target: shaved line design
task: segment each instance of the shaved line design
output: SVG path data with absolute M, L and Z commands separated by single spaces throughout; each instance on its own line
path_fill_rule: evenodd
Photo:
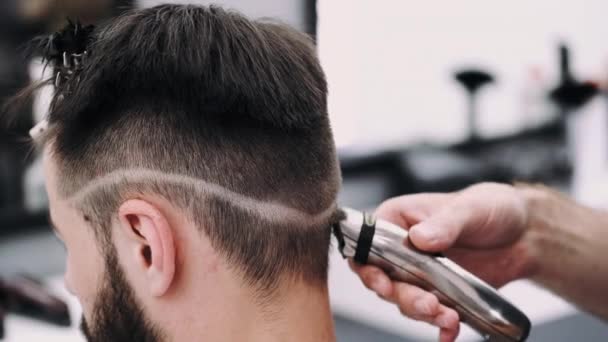
M 136 168 L 134 169 L 119 169 L 111 172 L 86 184 L 83 188 L 68 198 L 69 202 L 79 203 L 92 194 L 106 187 L 119 184 L 140 183 L 155 181 L 165 183 L 192 187 L 205 196 L 215 196 L 251 213 L 255 214 L 271 222 L 284 223 L 294 223 L 310 225 L 318 224 L 334 213 L 335 209 L 335 203 L 318 213 L 312 214 L 287 206 L 281 203 L 256 199 L 233 191 L 217 184 L 189 176 L 164 172 L 145 168 Z

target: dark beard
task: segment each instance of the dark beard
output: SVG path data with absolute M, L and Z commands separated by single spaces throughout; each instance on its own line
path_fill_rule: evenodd
M 162 341 L 160 332 L 146 317 L 135 297 L 132 289 L 128 284 L 122 270 L 118 264 L 116 253 L 112 251 L 106 256 L 106 270 L 101 288 L 94 302 L 94 308 L 91 317 L 92 321 L 90 325 L 82 318 L 80 327 L 88 342 L 158 342 Z

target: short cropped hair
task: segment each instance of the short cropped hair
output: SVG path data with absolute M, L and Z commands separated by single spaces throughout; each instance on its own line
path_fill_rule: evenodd
M 335 202 L 340 183 L 340 174 L 327 109 L 327 84 L 313 45 L 308 37 L 283 24 L 267 21 L 252 21 L 238 13 L 213 6 L 163 5 L 157 7 L 133 10 L 92 30 L 80 71 L 57 87 L 49 118 L 49 129 L 45 143 L 50 145 L 60 173 L 60 195 L 73 196 L 96 180 L 106 179 L 77 202 L 84 217 L 92 223 L 100 240 L 109 244 L 109 225 L 122 201 L 148 193 L 162 196 L 181 209 L 209 238 L 213 247 L 242 275 L 244 282 L 265 293 L 271 293 L 283 279 L 300 280 L 313 284 L 326 284 L 331 226 L 335 218 Z M 243 198 L 275 208 L 261 214 L 250 206 L 236 204 L 234 198 Z M 196 180 L 209 184 L 235 196 L 219 196 L 217 192 L 198 189 Z M 280 207 L 299 213 L 298 219 L 284 220 Z M 166 174 L 176 179 L 185 181 L 167 181 Z

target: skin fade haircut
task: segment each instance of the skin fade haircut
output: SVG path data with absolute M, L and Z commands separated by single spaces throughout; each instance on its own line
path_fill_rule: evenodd
M 38 144 L 49 145 L 58 167 L 60 195 L 70 200 L 95 229 L 95 233 L 107 253 L 112 253 L 110 225 L 122 201 L 145 194 L 161 196 L 180 209 L 208 236 L 213 246 L 257 293 L 264 297 L 273 293 L 281 281 L 301 281 L 320 286 L 326 285 L 331 227 L 340 216 L 335 202 L 340 182 L 340 173 L 327 111 L 327 84 L 312 43 L 308 37 L 283 24 L 269 21 L 252 21 L 237 13 L 220 8 L 189 5 L 163 5 L 131 11 L 89 31 L 78 43 L 85 44 L 86 54 L 75 72 L 61 75 L 48 118 L 48 127 Z

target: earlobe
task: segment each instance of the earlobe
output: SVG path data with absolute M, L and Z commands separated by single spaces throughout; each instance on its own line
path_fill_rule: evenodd
M 164 213 L 152 204 L 144 200 L 137 199 L 124 202 L 119 209 L 120 226 L 125 230 L 125 235 L 131 239 L 136 251 L 136 268 L 142 271 L 145 282 L 153 296 L 162 296 L 168 291 L 174 280 L 176 261 L 176 254 L 173 235 L 173 228 Z

